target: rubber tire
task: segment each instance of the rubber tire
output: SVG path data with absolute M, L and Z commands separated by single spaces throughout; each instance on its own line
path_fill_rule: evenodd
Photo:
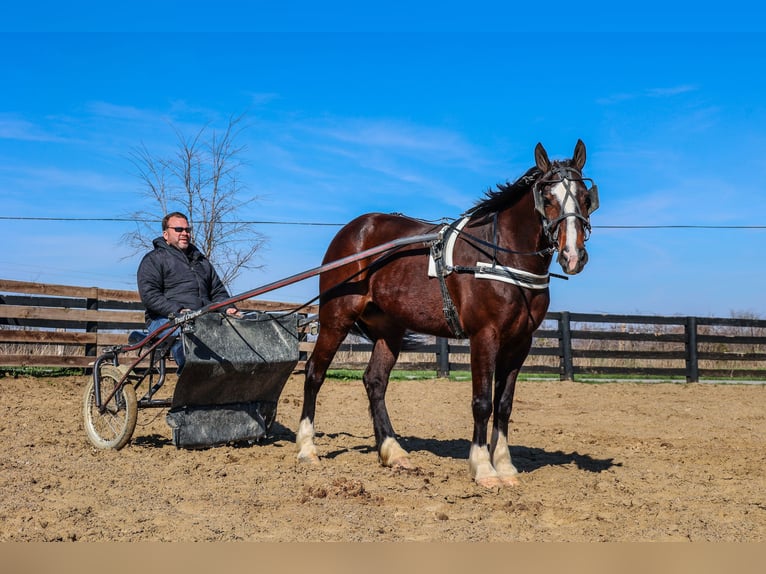
M 120 392 L 115 394 L 104 413 L 100 413 L 95 398 L 95 377 L 92 377 L 85 391 L 83 403 L 83 415 L 85 432 L 92 445 L 100 449 L 110 449 L 119 450 L 129 443 L 136 426 L 138 407 L 135 389 L 130 383 L 124 384 Z M 115 385 L 123 378 L 123 371 L 112 365 L 103 365 L 100 372 L 101 392 L 102 400 L 112 392 Z

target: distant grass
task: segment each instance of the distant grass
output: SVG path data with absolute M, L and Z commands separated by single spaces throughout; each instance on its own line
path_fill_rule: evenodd
M 18 377 L 23 376 L 32 377 L 47 378 L 63 376 L 78 376 L 84 374 L 84 369 L 80 368 L 46 367 L 0 367 L 0 377 Z
M 411 380 L 426 380 L 438 378 L 436 371 L 420 370 L 416 371 L 400 370 L 395 369 L 390 376 L 390 380 L 394 381 Z M 343 369 L 329 369 L 326 377 L 335 380 L 361 380 L 363 375 L 363 370 Z M 452 371 L 449 376 L 449 380 L 454 381 L 471 381 L 471 375 L 469 371 Z M 558 375 L 529 375 L 521 374 L 519 380 L 541 379 L 548 380 L 558 380 Z
M 619 375 L 580 374 L 575 376 L 575 381 L 585 384 L 604 384 L 614 382 L 661 383 L 687 383 L 684 377 L 652 376 L 629 374 Z M 393 370 L 389 379 L 394 381 L 438 379 L 435 371 L 421 371 Z M 343 369 L 331 370 L 326 374 L 329 379 L 345 381 L 357 381 L 362 379 L 363 370 Z M 556 374 L 521 373 L 518 381 L 558 381 L 560 376 Z M 470 371 L 455 371 L 450 373 L 449 380 L 454 381 L 471 381 Z M 757 382 L 761 380 L 756 378 L 737 378 L 732 380 L 740 382 Z M 707 382 L 706 378 L 701 382 Z
M 686 383 L 685 377 L 648 376 L 631 374 L 621 375 L 580 374 L 575 376 L 575 381 L 587 384 L 603 384 L 613 382 L 671 383 Z M 81 368 L 51 367 L 0 367 L 0 377 L 24 377 L 50 378 L 68 376 L 81 376 L 85 374 L 85 369 Z M 436 371 L 420 370 L 395 370 L 391 372 L 390 381 L 424 380 L 438 379 Z M 330 369 L 327 374 L 327 378 L 334 380 L 347 381 L 357 381 L 362 379 L 363 369 Z M 520 373 L 519 381 L 558 381 L 560 377 L 556 374 Z M 471 381 L 471 375 L 469 371 L 452 371 L 449 376 L 449 381 Z M 763 378 L 743 377 L 739 378 L 726 379 L 739 382 L 763 382 Z M 701 382 L 716 382 L 705 379 Z

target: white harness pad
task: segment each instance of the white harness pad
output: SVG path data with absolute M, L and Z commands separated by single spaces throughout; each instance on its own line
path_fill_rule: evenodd
M 549 274 L 541 275 L 535 274 L 522 270 L 490 263 L 477 262 L 473 275 L 478 279 L 488 279 L 500 281 L 530 289 L 546 289 L 549 285 Z M 453 228 L 444 245 L 443 258 L 443 277 L 453 272 L 453 252 L 460 231 L 467 223 L 470 218 L 464 217 Z M 438 277 L 435 261 L 431 253 L 428 263 L 428 277 Z M 444 233 L 451 226 L 447 225 L 443 227 L 440 233 Z
M 492 279 L 531 289 L 546 289 L 549 285 L 549 274 L 541 275 L 535 274 L 514 268 L 497 265 L 493 265 L 490 263 L 477 262 L 477 267 L 481 269 L 474 272 L 477 279 Z M 481 270 L 484 269 L 495 269 L 502 273 Z
M 454 228 L 453 232 L 448 237 L 444 247 L 444 275 L 446 276 L 452 272 L 453 262 L 453 250 L 460 231 L 467 223 L 469 219 L 468 217 L 464 217 Z M 432 255 L 429 255 L 428 270 L 428 277 L 438 277 L 436 269 L 436 265 Z M 444 233 L 449 227 L 448 225 L 443 227 L 440 233 Z

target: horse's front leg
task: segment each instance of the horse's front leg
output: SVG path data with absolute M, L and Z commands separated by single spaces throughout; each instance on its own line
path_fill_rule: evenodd
M 363 377 L 364 385 L 368 396 L 376 443 L 380 461 L 384 466 L 411 469 L 412 465 L 407 452 L 402 448 L 397 440 L 385 403 L 385 396 L 389 380 L 390 373 L 397 360 L 402 337 L 390 337 L 386 339 L 379 339 L 375 342 L 369 363 Z
M 475 482 L 481 486 L 489 488 L 501 486 L 502 481 L 492 463 L 487 442 L 487 429 L 492 409 L 492 383 L 495 366 L 496 347 L 491 339 L 479 341 L 479 337 L 473 336 L 471 340 L 472 405 L 472 410 L 474 421 L 474 429 L 471 447 L 469 455 L 469 467 L 471 475 Z
M 518 484 L 518 471 L 512 462 L 508 440 L 509 426 L 517 377 L 531 346 L 531 338 L 528 343 L 523 344 L 515 351 L 499 352 L 495 373 L 496 382 L 495 387 L 493 423 L 492 437 L 489 450 L 492 463 L 501 481 L 505 485 L 513 486 Z

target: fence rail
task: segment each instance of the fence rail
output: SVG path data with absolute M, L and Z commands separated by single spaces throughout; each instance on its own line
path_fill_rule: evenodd
M 766 380 L 766 319 L 616 315 L 551 312 L 537 332 L 523 372 L 558 375 L 563 381 L 591 375 L 654 376 L 682 378 L 689 382 L 716 378 Z M 0 280 L 0 366 L 88 367 L 104 348 L 127 343 L 128 331 L 145 328 L 143 310 L 137 291 L 105 289 L 4 280 Z M 397 369 L 435 371 L 438 376 L 447 376 L 451 371 L 469 371 L 470 350 L 466 342 L 429 337 L 416 349 L 401 354 Z M 372 349 L 370 344 L 349 338 L 332 364 L 334 368 L 363 368 Z M 246 300 L 237 305 L 246 310 L 281 310 L 293 308 L 296 304 L 270 301 Z M 310 333 L 306 332 L 300 346 L 302 357 L 297 369 L 304 369 L 306 356 L 313 350 Z M 300 310 L 305 315 L 315 314 L 318 308 L 311 306 Z
M 88 367 L 106 347 L 127 344 L 129 331 L 145 329 L 144 310 L 137 291 L 106 289 L 5 280 L 0 279 L 0 366 L 15 367 Z M 270 301 L 247 300 L 237 304 L 244 311 L 256 310 L 265 311 L 292 308 L 295 304 Z M 312 350 L 312 345 L 302 342 L 300 347 L 304 356 Z M 300 310 L 305 314 L 317 313 L 316 305 Z

